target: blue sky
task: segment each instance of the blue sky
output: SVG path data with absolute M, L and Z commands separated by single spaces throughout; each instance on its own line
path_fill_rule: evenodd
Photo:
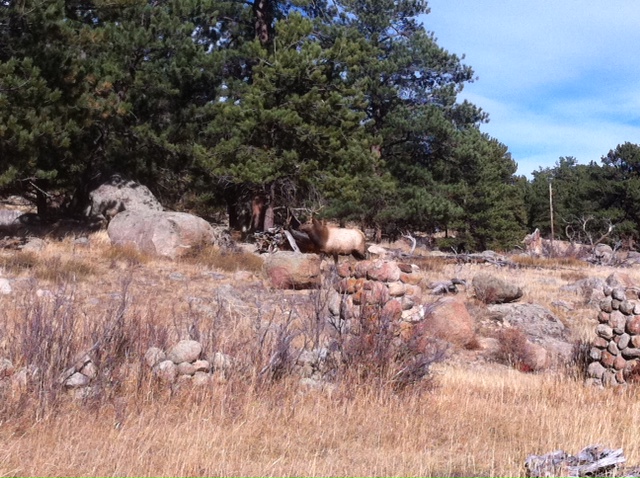
M 490 115 L 490 122 L 480 128 L 505 144 L 518 164 L 518 173 L 527 175 L 541 167 L 553 166 L 560 156 L 573 156 L 581 163 L 596 162 L 619 144 L 627 141 L 640 144 L 640 0 L 428 0 L 431 13 L 422 18 L 426 29 L 434 33 L 440 46 L 459 56 L 465 55 L 463 62 L 473 68 L 478 80 L 466 86 L 461 96 L 480 107 Z

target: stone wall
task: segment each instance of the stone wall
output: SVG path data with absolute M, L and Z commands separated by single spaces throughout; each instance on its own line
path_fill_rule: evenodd
M 340 323 L 344 329 L 348 330 L 352 329 L 354 319 L 359 319 L 365 314 L 379 311 L 391 321 L 414 321 L 422 319 L 425 311 L 421 305 L 422 289 L 419 285 L 423 276 L 417 273 L 418 268 L 414 265 L 379 259 L 371 261 L 361 261 L 356 263 L 344 262 L 337 267 L 339 278 L 330 293 L 329 302 L 329 310 L 333 323 Z
M 589 351 L 589 357 L 591 361 L 588 367 L 588 383 L 595 385 L 615 386 L 626 383 L 626 376 L 637 364 L 640 357 L 640 303 L 638 299 L 638 289 L 631 287 L 627 288 L 619 284 L 616 286 L 604 285 L 603 290 L 605 297 L 599 304 L 598 323 L 596 330 L 596 337 L 593 341 Z

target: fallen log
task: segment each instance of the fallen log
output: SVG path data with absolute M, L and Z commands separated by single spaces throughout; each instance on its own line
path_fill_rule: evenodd
M 621 466 L 626 462 L 622 449 L 609 449 L 600 445 L 593 445 L 585 448 L 579 452 L 577 456 L 572 456 L 561 450 L 542 455 L 530 455 L 525 462 L 526 477 L 582 477 L 593 476 L 602 477 L 606 476 L 625 477 L 640 477 L 640 468 L 625 468 Z

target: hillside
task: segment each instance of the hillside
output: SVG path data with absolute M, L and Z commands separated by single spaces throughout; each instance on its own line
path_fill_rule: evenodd
M 384 374 L 343 372 L 321 388 L 303 381 L 294 369 L 279 375 L 261 373 L 287 338 L 293 350 L 310 345 L 318 319 L 318 290 L 286 291 L 272 289 L 262 272 L 262 259 L 248 251 L 229 255 L 210 249 L 174 262 L 111 247 L 104 232 L 89 233 L 87 240 L 46 238 L 43 251 L 1 251 L 2 276 L 12 291 L 1 296 L 0 356 L 11 360 L 14 370 L 1 380 L 0 422 L 4 431 L 0 451 L 0 472 L 5 475 L 200 476 L 522 476 L 525 457 L 558 449 L 574 453 L 593 442 L 623 448 L 629 463 L 640 463 L 640 450 L 632 426 L 637 409 L 634 386 L 612 390 L 587 387 L 577 365 L 558 366 L 536 373 L 523 373 L 484 350 L 486 339 L 497 332 L 485 305 L 474 299 L 471 287 L 459 291 L 474 319 L 478 343 L 468 349 L 448 347 L 445 361 L 433 364 L 425 378 L 398 391 Z M 428 283 L 458 277 L 469 282 L 480 272 L 487 272 L 523 287 L 523 302 L 545 306 L 570 329 L 572 341 L 593 339 L 597 310 L 580 294 L 559 290 L 584 278 L 606 279 L 615 269 L 568 261 L 528 260 L 516 269 L 483 264 L 458 264 L 416 251 L 426 303 L 439 299 L 426 293 Z M 200 340 L 204 353 L 221 352 L 239 364 L 199 387 L 184 381 L 171 386 L 160 382 L 143 361 L 149 346 L 167 347 L 184 337 Z M 74 356 L 96 345 L 91 353 L 100 373 L 89 391 L 65 390 L 58 378 Z M 628 279 L 640 284 L 638 269 L 625 269 Z M 29 366 L 29 380 L 14 379 L 21 369 Z

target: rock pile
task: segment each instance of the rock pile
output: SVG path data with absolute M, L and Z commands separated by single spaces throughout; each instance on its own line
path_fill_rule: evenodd
M 73 365 L 63 372 L 60 377 L 60 382 L 65 385 L 68 389 L 76 389 L 89 386 L 92 380 L 96 378 L 98 374 L 98 369 L 88 354 L 82 354 L 74 360 Z
M 637 289 L 632 287 L 625 287 L 619 284 L 615 286 L 607 284 L 603 287 L 605 298 L 600 302 L 596 332 L 597 337 L 593 341 L 589 353 L 590 363 L 588 367 L 588 384 L 613 386 L 626 383 L 626 377 L 636 366 L 640 358 L 640 303 Z
M 363 315 L 374 310 L 379 309 L 382 316 L 388 317 L 390 321 L 418 321 L 424 317 L 424 310 L 420 303 L 422 292 L 420 285 L 422 277 L 417 272 L 418 266 L 381 259 L 372 261 L 361 261 L 356 263 L 344 262 L 337 267 L 337 271 L 340 278 L 335 285 L 329 296 L 329 310 L 334 324 L 340 324 L 344 330 L 350 330 L 354 319 L 360 319 Z
M 160 380 L 168 384 L 190 382 L 196 385 L 206 385 L 210 383 L 216 371 L 223 375 L 229 372 L 232 366 L 232 357 L 216 351 L 209 359 L 202 359 L 202 346 L 198 341 L 190 340 L 181 340 L 166 351 L 156 347 L 149 348 L 145 355 L 145 362 Z

